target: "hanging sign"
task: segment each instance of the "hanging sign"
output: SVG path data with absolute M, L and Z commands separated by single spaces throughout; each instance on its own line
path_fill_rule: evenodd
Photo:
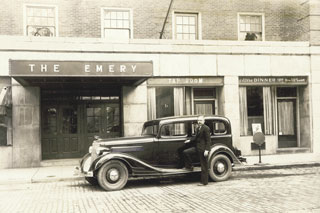
M 308 83 L 308 78 L 307 76 L 303 76 L 281 77 L 269 77 L 265 76 L 267 77 L 239 77 L 239 85 L 243 86 L 260 85 L 307 85 Z
M 221 77 L 167 77 L 163 78 L 152 78 L 147 81 L 148 86 L 223 86 L 224 82 L 223 78 Z

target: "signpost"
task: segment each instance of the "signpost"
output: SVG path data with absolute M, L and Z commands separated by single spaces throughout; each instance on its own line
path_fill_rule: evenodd
M 259 149 L 259 164 L 263 163 L 261 161 L 261 147 L 264 142 L 265 144 L 265 137 L 263 133 L 261 132 L 256 132 L 255 134 L 254 132 L 253 139 L 254 143 L 258 145 Z

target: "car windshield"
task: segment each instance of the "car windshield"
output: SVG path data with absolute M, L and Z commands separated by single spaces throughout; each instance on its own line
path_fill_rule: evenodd
M 151 135 L 155 136 L 159 133 L 158 132 L 159 125 L 154 123 L 146 123 L 143 128 L 142 133 L 143 137 L 145 135 Z

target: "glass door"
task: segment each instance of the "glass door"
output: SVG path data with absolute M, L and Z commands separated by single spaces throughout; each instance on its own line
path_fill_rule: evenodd
M 194 104 L 194 111 L 196 115 L 214 115 L 215 113 L 215 101 L 195 101 Z
M 58 154 L 59 153 L 57 140 L 58 140 L 58 111 L 58 106 L 53 104 L 52 105 L 50 104 L 51 105 L 46 105 L 42 107 L 42 114 L 41 112 L 42 122 L 42 151 L 43 159 L 48 159 L 55 158 Z
M 60 123 L 59 121 L 60 127 L 60 135 L 59 139 L 60 141 L 59 145 L 60 155 L 61 158 L 78 157 L 81 151 L 80 142 L 80 137 L 79 133 L 80 133 L 79 125 L 80 119 L 78 118 L 79 114 L 79 106 L 75 104 L 73 105 L 69 104 L 71 105 L 64 105 L 60 106 Z
M 297 105 L 298 100 L 297 97 L 297 87 L 277 87 L 277 93 L 278 127 L 278 148 L 298 147 L 298 141 L 297 134 L 298 136 L 297 123 L 297 112 L 298 114 Z
M 194 108 L 193 110 L 194 114 L 198 115 L 202 114 L 203 115 L 215 115 L 217 111 L 216 106 L 217 108 L 216 92 L 216 88 L 193 88 L 193 96 Z
M 280 148 L 297 147 L 297 143 L 296 112 L 296 100 L 278 100 L 278 147 Z
M 79 108 L 77 105 L 67 104 L 61 105 L 53 104 L 49 104 L 42 107 L 42 147 L 43 159 L 71 158 L 76 157 L 80 157 L 81 150 L 79 132 L 79 122 L 78 115 Z
M 95 136 L 103 137 L 104 138 L 108 138 L 119 137 L 121 133 L 120 130 L 120 112 L 119 103 L 85 103 L 85 109 L 84 132 L 86 141 L 84 150 L 88 150 L 89 146 L 91 146 Z

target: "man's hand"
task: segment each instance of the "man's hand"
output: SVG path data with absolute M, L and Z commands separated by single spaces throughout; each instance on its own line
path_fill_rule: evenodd
M 187 140 L 184 142 L 185 144 L 190 142 L 190 140 Z
M 209 153 L 209 151 L 207 150 L 205 150 L 204 155 L 204 157 L 207 157 Z

